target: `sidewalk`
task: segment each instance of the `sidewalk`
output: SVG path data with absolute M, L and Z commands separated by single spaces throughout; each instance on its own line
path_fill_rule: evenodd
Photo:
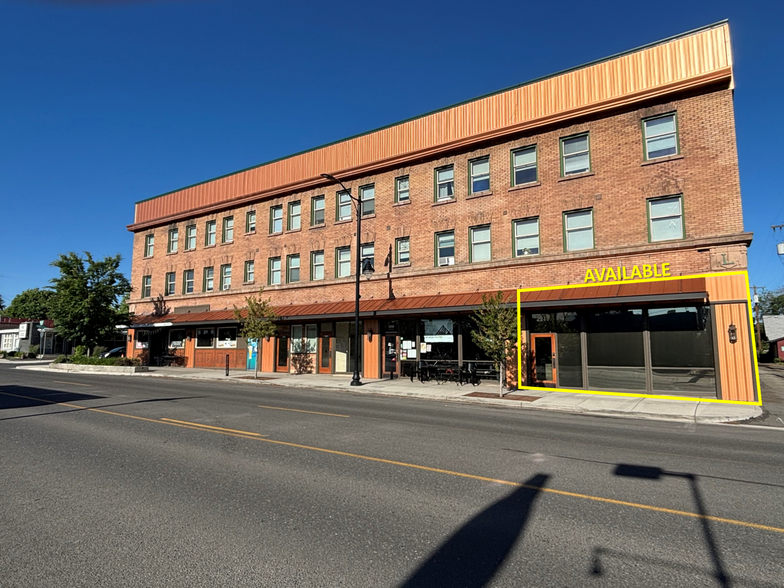
M 459 385 L 452 383 L 421 382 L 404 378 L 392 380 L 375 380 L 363 379 L 363 386 L 350 387 L 351 375 L 299 374 L 260 373 L 258 381 L 254 379 L 252 371 L 232 370 L 227 378 L 223 369 L 164 367 L 150 367 L 150 372 L 133 374 L 133 377 L 154 377 L 224 381 L 302 388 L 342 390 L 348 392 L 377 394 L 495 405 L 526 409 L 557 411 L 588 414 L 624 416 L 649 419 L 684 420 L 699 422 L 737 422 L 760 417 L 764 412 L 759 406 L 735 405 L 712 402 L 696 402 L 532 390 L 516 390 L 499 399 L 497 382 L 483 382 L 479 386 Z M 18 369 L 52 371 L 47 367 L 29 365 Z

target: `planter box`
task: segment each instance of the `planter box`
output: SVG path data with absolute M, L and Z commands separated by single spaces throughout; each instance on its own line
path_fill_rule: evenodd
M 124 374 L 132 375 L 136 373 L 149 371 L 147 366 L 112 366 L 90 365 L 86 365 L 62 363 L 51 363 L 48 368 L 62 371 L 71 372 L 88 372 L 101 373 Z

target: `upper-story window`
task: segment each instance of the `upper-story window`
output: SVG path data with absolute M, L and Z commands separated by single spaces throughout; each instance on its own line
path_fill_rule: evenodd
M 299 230 L 301 227 L 301 203 L 302 202 L 298 201 L 288 203 L 288 217 L 287 226 L 288 230 Z
M 203 285 L 202 292 L 212 292 L 214 288 L 214 267 L 205 267 L 203 274 Z
M 256 229 L 256 214 L 255 210 L 246 212 L 246 233 L 255 233 Z
M 337 192 L 337 209 L 336 220 L 340 221 L 345 220 L 350 220 L 352 217 L 352 203 L 350 194 L 345 191 Z
M 192 250 L 196 248 L 197 230 L 196 225 L 189 225 L 186 227 L 185 244 L 185 250 Z
M 255 262 L 252 260 L 246 260 L 244 266 L 244 283 L 253 283 L 255 280 Z
M 223 221 L 222 232 L 222 243 L 228 243 L 233 241 L 234 219 L 232 215 L 228 217 L 224 217 Z
M 343 277 L 347 277 L 351 275 L 351 252 L 350 247 L 342 247 L 336 249 L 336 277 L 340 278 Z
M 454 265 L 455 261 L 455 240 L 454 231 L 446 231 L 448 232 L 436 233 L 436 266 L 443 266 Z
M 668 114 L 654 117 L 643 120 L 643 128 L 645 148 L 645 159 L 647 160 L 674 155 L 678 154 L 677 122 L 675 113 Z
M 410 199 L 409 176 L 403 176 L 395 179 L 395 202 L 397 203 L 408 202 Z
M 324 271 L 324 251 L 312 251 L 311 254 L 311 280 L 321 280 L 325 278 Z
M 489 157 L 484 157 L 469 162 L 470 185 L 470 194 L 485 192 L 490 190 L 490 166 Z
M 374 260 L 374 243 L 366 243 L 361 245 L 361 255 L 362 267 L 364 268 L 365 261 L 366 259 L 370 261 L 372 267 L 376 266 L 375 265 Z
M 281 257 L 275 257 L 268 260 L 268 284 L 273 285 L 279 285 L 281 282 Z
M 270 208 L 270 223 L 269 230 L 270 234 L 279 233 L 283 231 L 283 205 L 277 205 Z
M 183 271 L 183 294 L 190 294 L 194 292 L 194 269 L 189 269 Z
M 230 264 L 226 264 L 221 266 L 220 280 L 220 290 L 229 290 L 231 286 L 231 280 L 232 268 Z
M 325 222 L 325 197 L 322 195 L 311 198 L 311 226 L 323 225 Z
M 561 165 L 562 177 L 582 173 L 589 172 L 591 168 L 590 157 L 590 147 L 589 134 L 586 133 L 575 136 L 561 139 L 561 152 L 562 160 Z
M 141 298 L 151 297 L 151 281 L 152 275 L 145 275 L 142 279 Z
M 539 254 L 540 250 L 539 227 L 539 220 L 537 216 L 536 218 L 522 219 L 513 221 L 514 241 L 514 257 Z
M 167 253 L 177 253 L 178 249 L 179 232 L 177 228 L 169 229 L 168 236 Z
M 154 234 L 149 234 L 145 236 L 145 240 L 144 257 L 152 257 L 154 254 Z
M 300 281 L 300 255 L 298 254 L 287 256 L 287 283 L 295 283 Z
M 396 264 L 406 264 L 410 263 L 410 237 L 396 238 L 395 261 Z
M 439 169 L 435 169 L 435 180 L 436 186 L 435 193 L 436 201 L 444 201 L 454 199 L 454 165 L 450 165 Z
M 166 296 L 173 295 L 175 294 L 176 280 L 176 276 L 175 272 L 166 273 L 165 280 L 165 292 L 164 292 Z
M 594 248 L 593 209 L 582 210 L 564 213 L 565 251 L 574 251 Z
M 374 185 L 367 185 L 359 188 L 361 205 L 362 215 L 366 216 L 375 214 L 375 189 Z
M 537 157 L 537 149 L 535 145 L 511 151 L 512 163 L 512 186 L 518 186 L 536 182 L 538 180 Z
M 483 226 L 470 228 L 470 262 L 489 261 L 491 258 L 491 228 L 489 224 Z
M 648 200 L 649 213 L 649 234 L 651 242 L 668 240 L 683 239 L 685 235 L 683 219 L 682 204 L 682 198 L 680 195 L 675 197 L 657 198 Z
M 216 220 L 206 221 L 205 230 L 205 246 L 211 246 L 216 244 Z

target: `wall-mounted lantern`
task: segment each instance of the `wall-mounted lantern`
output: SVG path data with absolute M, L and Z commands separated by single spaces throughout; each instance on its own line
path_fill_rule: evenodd
M 735 325 L 734 324 L 730 324 L 728 330 L 729 342 L 734 345 L 737 341 L 737 329 Z
M 367 337 L 368 341 L 368 342 L 372 342 L 373 332 L 373 330 L 372 329 L 368 329 Z

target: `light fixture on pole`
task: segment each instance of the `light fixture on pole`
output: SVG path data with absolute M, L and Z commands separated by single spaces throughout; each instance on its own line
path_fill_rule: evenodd
M 361 255 L 361 226 L 362 210 L 361 201 L 353 196 L 350 190 L 339 180 L 330 174 L 322 173 L 321 177 L 334 182 L 338 183 L 354 204 L 357 215 L 356 261 L 355 308 L 354 364 L 354 370 L 350 386 L 361 386 L 359 362 L 360 354 L 359 306 L 360 300 L 360 275 L 363 274 L 369 279 L 374 270 L 371 259 L 366 259 L 369 265 L 364 264 Z

